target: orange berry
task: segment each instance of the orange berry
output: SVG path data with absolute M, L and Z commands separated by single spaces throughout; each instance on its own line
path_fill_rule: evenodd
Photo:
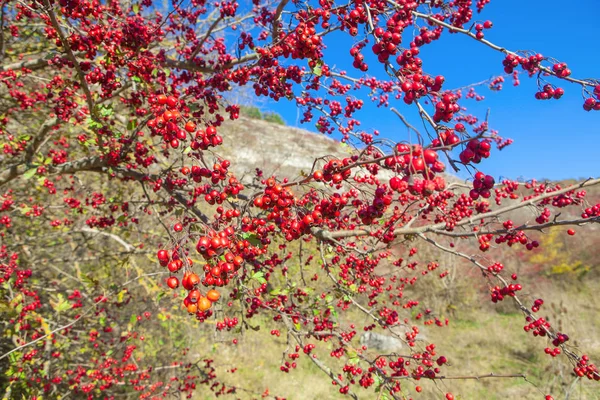
M 211 302 L 215 302 L 218 301 L 220 297 L 220 293 L 216 290 L 213 289 L 208 291 L 206 296 Z
M 187 309 L 188 313 L 193 314 L 195 314 L 196 313 L 198 309 L 198 305 L 195 303 L 190 303 L 189 305 L 188 303 Z
M 205 311 L 211 308 L 212 304 L 210 300 L 208 298 L 204 297 L 200 297 L 197 304 L 199 310 L 204 311 Z

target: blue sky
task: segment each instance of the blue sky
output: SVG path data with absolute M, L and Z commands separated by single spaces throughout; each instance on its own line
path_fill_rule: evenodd
M 487 97 L 484 102 L 466 101 L 461 104 L 468 106 L 470 112 L 483 118 L 486 110 L 490 108 L 490 126 L 498 131 L 501 136 L 513 139 L 514 143 L 501 151 L 494 150 L 491 158 L 482 162 L 478 168 L 494 177 L 566 179 L 600 175 L 600 111 L 585 112 L 582 108 L 583 100 L 580 86 L 556 80 L 550 81 L 564 88 L 566 92 L 562 99 L 541 101 L 535 99 L 536 81 L 521 73 L 521 86 L 513 87 L 509 78 L 501 92 L 492 92 L 483 87 L 477 91 Z M 567 63 L 574 76 L 581 78 L 600 78 L 600 42 L 597 38 L 598 30 L 594 21 L 600 16 L 600 0 L 579 0 L 576 7 L 559 0 L 534 1 L 511 0 L 492 0 L 482 13 L 475 17 L 478 21 L 493 20 L 493 28 L 485 31 L 486 38 L 511 50 L 533 50 Z M 446 35 L 440 41 L 423 47 L 420 55 L 428 73 L 443 74 L 446 78 L 446 88 L 460 87 L 502 74 L 503 55 L 463 35 Z M 365 130 L 379 129 L 381 135 L 397 141 L 407 139 L 406 129 L 389 109 L 377 108 L 365 100 L 367 104 L 357 116 Z M 357 76 L 358 72 L 351 67 L 350 44 L 344 36 L 338 35 L 326 51 L 325 60 Z M 279 112 L 289 125 L 296 126 L 297 108 L 293 102 L 268 103 L 265 108 Z M 407 106 L 401 101 L 391 100 L 390 105 L 396 107 L 417 126 L 422 127 L 412 106 Z M 368 74 L 384 77 L 383 68 L 375 62 L 370 62 Z M 314 124 L 304 124 L 300 127 L 314 131 Z M 458 174 L 466 178 L 469 174 L 463 173 Z

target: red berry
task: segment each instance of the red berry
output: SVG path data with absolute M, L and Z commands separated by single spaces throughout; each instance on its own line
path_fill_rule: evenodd
M 188 121 L 185 126 L 185 129 L 186 131 L 191 133 L 195 131 L 196 129 L 196 124 L 192 121 Z
M 167 279 L 167 286 L 172 289 L 176 289 L 179 285 L 179 281 L 177 277 L 172 276 Z
M 176 107 L 178 102 L 176 98 L 173 96 L 169 96 L 166 101 L 166 105 L 170 108 L 174 108 Z

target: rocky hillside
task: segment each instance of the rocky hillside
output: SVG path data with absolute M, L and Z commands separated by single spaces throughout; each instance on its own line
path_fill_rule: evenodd
M 236 161 L 232 165 L 233 172 L 241 179 L 246 182 L 254 176 L 257 168 L 261 169 L 266 177 L 275 174 L 282 177 L 293 178 L 310 171 L 316 158 L 328 155 L 339 157 L 348 157 L 348 146 L 325 135 L 312 133 L 308 131 L 241 116 L 238 121 L 225 123 L 220 131 L 224 137 L 223 145 L 219 147 L 218 152 L 222 156 Z

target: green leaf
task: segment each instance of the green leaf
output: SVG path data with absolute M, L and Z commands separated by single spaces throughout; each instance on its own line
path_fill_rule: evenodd
M 55 298 L 54 296 L 50 301 L 50 304 L 55 311 L 59 313 L 66 311 L 72 308 L 71 307 L 71 306 L 66 300 L 62 294 L 58 294 Z
M 131 79 L 135 82 L 140 83 L 142 82 L 141 78 L 137 76 L 133 76 Z
M 322 70 L 323 62 L 320 60 L 318 60 L 317 59 L 316 64 L 312 69 L 313 74 L 314 74 L 320 77 L 322 74 Z
M 138 5 L 137 3 L 132 6 L 132 10 L 134 14 L 139 14 L 140 8 L 139 3 Z
M 100 105 L 99 110 L 101 116 L 106 117 L 113 115 L 113 112 L 112 105 Z
M 22 206 L 20 210 L 22 215 L 24 215 L 31 211 L 32 209 L 31 207 L 27 206 Z
M 156 302 L 159 303 L 163 296 L 164 297 L 166 294 L 166 292 L 161 292 L 157 294 L 156 298 Z
M 374 374 L 376 375 L 373 375 L 374 383 L 376 388 L 375 392 L 377 392 L 381 391 L 383 381 L 379 375 L 378 374 Z
M 137 316 L 135 314 L 131 314 L 133 315 L 130 318 L 130 319 L 129 323 L 133 325 L 134 324 L 137 322 Z
M 242 236 L 242 238 L 249 241 L 252 245 L 256 247 L 260 247 L 262 243 L 261 242 L 257 235 L 252 233 L 244 233 Z
M 32 168 L 27 171 L 22 175 L 24 179 L 29 179 L 33 177 L 36 173 L 37 172 L 37 168 Z
M 132 131 L 136 129 L 137 125 L 138 125 L 137 120 L 130 120 L 127 125 L 127 130 L 128 130 Z
M 258 281 L 260 284 L 266 283 L 266 279 L 264 277 L 264 273 L 259 271 L 259 272 L 254 273 L 251 278 Z
M 94 130 L 101 128 L 102 128 L 102 124 L 96 121 L 90 117 L 88 117 L 86 121 L 87 124 L 89 129 Z

